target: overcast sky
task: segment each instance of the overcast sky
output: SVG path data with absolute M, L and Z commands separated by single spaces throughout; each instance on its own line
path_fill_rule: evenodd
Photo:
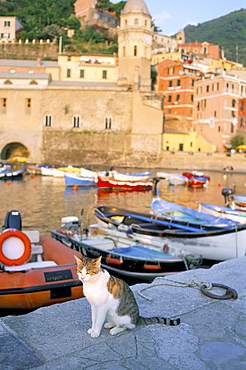
M 228 14 L 234 11 L 242 9 L 246 9 L 246 0 L 208 0 L 204 1 L 186 0 L 144 0 L 148 8 L 154 22 L 162 31 L 161 34 L 169 36 L 175 34 L 189 24 L 196 25 Z M 114 3 L 118 3 L 120 0 L 110 0 Z

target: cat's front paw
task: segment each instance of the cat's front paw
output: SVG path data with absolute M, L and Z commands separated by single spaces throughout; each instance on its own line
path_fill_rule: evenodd
M 93 331 L 92 330 L 90 334 L 92 338 L 98 338 L 100 334 L 100 332 Z
M 87 333 L 90 335 L 92 332 L 92 328 L 88 329 Z

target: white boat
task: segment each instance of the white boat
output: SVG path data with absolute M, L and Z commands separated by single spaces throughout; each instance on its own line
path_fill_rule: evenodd
M 174 174 L 170 175 L 167 179 L 168 183 L 171 185 L 177 186 L 180 185 L 185 185 L 188 181 L 188 180 L 185 176 L 178 174 Z
M 95 215 L 99 226 L 119 230 L 126 233 L 135 240 L 139 240 L 142 243 L 152 244 L 164 248 L 174 248 L 186 250 L 195 255 L 201 255 L 205 260 L 220 261 L 240 257 L 246 255 L 246 224 L 237 224 L 221 227 L 200 228 L 196 228 L 195 225 L 189 226 L 173 221 L 168 222 L 153 216 L 146 217 L 145 215 L 131 211 L 117 209 L 116 207 L 99 206 L 95 208 Z
M 96 177 L 94 178 L 109 176 L 109 177 L 119 181 L 144 181 L 149 180 L 152 173 L 150 172 L 127 173 L 125 173 L 119 172 L 113 169 L 111 169 L 108 171 L 92 171 L 85 168 L 81 168 L 80 172 L 82 176 L 87 177 Z
M 200 203 L 198 207 L 198 211 L 217 217 L 231 220 L 235 221 L 239 223 L 246 223 L 246 213 L 245 211 L 235 210 L 229 207 L 215 205 L 204 203 Z
M 47 167 L 43 166 L 45 167 L 41 167 L 41 175 L 44 176 L 53 176 L 53 172 L 54 168 L 52 167 Z

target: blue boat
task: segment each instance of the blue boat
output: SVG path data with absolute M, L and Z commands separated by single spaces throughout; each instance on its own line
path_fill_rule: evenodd
M 187 207 L 171 202 L 165 200 L 160 198 L 158 190 L 158 185 L 159 179 L 155 178 L 154 196 L 152 200 L 151 207 L 152 210 L 156 215 L 166 219 L 166 220 L 185 223 L 186 222 L 193 225 L 203 225 L 207 227 L 225 227 L 231 225 L 235 225 L 239 223 L 230 219 L 225 219 L 219 216 L 216 216 L 202 212 L 200 212 L 194 209 Z
M 65 173 L 64 176 L 66 186 L 95 186 L 97 185 L 96 181 L 94 177 L 89 177 L 81 176 L 80 174 L 72 173 Z
M 18 170 L 14 171 L 6 171 L 0 172 L 0 180 L 8 180 L 19 179 L 23 178 L 24 172 L 26 171 L 22 170 Z

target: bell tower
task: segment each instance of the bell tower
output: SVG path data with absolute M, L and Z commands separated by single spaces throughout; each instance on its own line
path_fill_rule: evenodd
M 118 70 L 118 84 L 121 86 L 128 86 L 131 88 L 141 90 L 151 90 L 151 56 L 153 33 L 154 33 L 153 28 L 151 25 L 151 16 L 145 3 L 143 0 L 128 0 L 125 6 L 122 10 L 120 18 L 120 25 L 118 29 L 118 55 L 119 59 Z

